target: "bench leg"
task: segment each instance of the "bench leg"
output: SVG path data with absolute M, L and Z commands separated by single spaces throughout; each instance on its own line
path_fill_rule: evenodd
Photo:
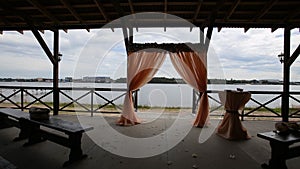
M 5 129 L 6 128 L 13 127 L 13 125 L 9 124 L 9 120 L 8 116 L 2 115 L 0 113 L 0 129 Z
M 65 167 L 71 164 L 76 161 L 80 160 L 87 157 L 87 155 L 82 153 L 81 144 L 82 133 L 76 133 L 74 134 L 69 134 L 69 136 L 68 140 L 70 145 L 70 149 L 69 160 L 64 163 L 63 166 L 64 167 Z
M 289 145 L 287 144 L 282 144 L 272 141 L 270 142 L 271 150 L 271 159 L 269 161 L 269 165 L 265 164 L 262 165 L 262 168 L 269 169 L 287 169 L 286 162 L 287 157 L 289 149 Z
M 29 137 L 29 132 L 30 132 L 26 124 L 26 121 L 24 119 L 20 119 L 19 121 L 20 131 L 18 137 L 14 138 L 13 142 L 14 141 L 18 141 L 26 139 Z
M 41 136 L 40 127 L 38 124 L 33 124 L 24 120 L 24 124 L 25 126 L 28 130 L 28 142 L 23 145 L 24 146 L 28 146 L 38 143 L 45 141 L 47 139 L 45 139 Z

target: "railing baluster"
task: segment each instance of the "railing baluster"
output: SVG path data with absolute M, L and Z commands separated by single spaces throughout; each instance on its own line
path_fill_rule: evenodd
M 138 110 L 138 90 L 134 91 L 134 106 L 136 113 Z
M 195 89 L 192 89 L 192 114 L 195 114 L 195 110 L 196 104 L 195 106 L 196 94 L 195 91 L 196 93 Z
M 23 112 L 24 108 L 24 88 L 21 88 L 21 109 Z
M 91 117 L 93 117 L 94 109 L 94 102 L 93 104 L 94 100 L 93 102 L 94 98 L 93 95 L 94 97 L 94 89 L 91 89 Z

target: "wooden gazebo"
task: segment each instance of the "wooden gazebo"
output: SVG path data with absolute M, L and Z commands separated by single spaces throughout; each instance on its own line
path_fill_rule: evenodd
M 279 28 L 284 28 L 284 71 L 282 105 L 282 115 L 283 121 L 288 121 L 289 101 L 290 67 L 300 53 L 300 43 L 294 52 L 290 53 L 290 43 L 291 29 L 300 28 L 300 12 L 299 8 L 300 4 L 300 0 L 193 0 L 166 0 L 162 1 L 146 0 L 55 0 L 48 1 L 33 0 L 0 0 L 0 34 L 4 31 L 17 31 L 21 33 L 31 30 L 53 65 L 53 91 L 54 114 L 58 114 L 59 106 L 58 73 L 59 75 L 59 30 L 63 30 L 66 32 L 70 29 L 85 29 L 88 31 L 95 28 L 100 28 L 110 22 L 123 16 L 144 12 L 158 12 L 175 15 L 188 21 L 195 25 L 189 29 L 198 28 L 203 31 L 207 28 L 206 38 L 210 39 L 214 28 L 218 28 L 219 32 L 223 27 L 232 28 L 244 28 L 245 32 L 252 28 L 270 28 L 273 33 Z M 161 27 L 165 29 L 168 27 L 186 27 L 186 25 L 175 19 L 166 17 L 162 18 L 156 18 L 154 14 L 153 17 L 139 19 L 134 17 L 128 22 L 116 22 L 109 28 L 113 31 L 117 28 L 122 28 L 126 45 L 133 40 L 132 36 L 133 28 L 137 30 L 142 27 Z M 53 50 L 51 51 L 41 35 L 45 30 L 49 30 L 53 32 L 54 41 Z

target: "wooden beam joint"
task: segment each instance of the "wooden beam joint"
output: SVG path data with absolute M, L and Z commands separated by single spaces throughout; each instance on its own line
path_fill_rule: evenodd
M 288 61 L 288 65 L 291 66 L 297 58 L 299 56 L 300 52 L 300 43 L 298 46 L 290 57 Z

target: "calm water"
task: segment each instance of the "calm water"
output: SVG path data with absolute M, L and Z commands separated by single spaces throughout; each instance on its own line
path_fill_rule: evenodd
M 192 88 L 185 84 L 148 84 L 140 89 L 139 94 L 138 101 L 139 105 L 151 106 L 168 107 L 192 107 Z M 208 90 L 236 90 L 236 88 L 241 88 L 245 91 L 282 91 L 282 85 L 215 85 L 208 85 Z M 113 84 L 96 83 L 98 84 L 88 83 L 60 83 L 60 87 L 79 87 L 120 88 L 126 88 L 126 84 L 112 83 Z M 0 82 L 0 86 L 36 86 L 51 87 L 52 83 L 40 82 Z M 278 95 L 252 95 L 252 99 L 253 98 L 263 103 L 277 96 Z M 99 93 L 110 100 L 118 96 L 124 92 L 101 92 Z M 63 91 L 68 95 L 77 98 L 81 96 L 87 92 L 81 91 Z M 48 91 L 32 90 L 27 90 L 36 97 L 40 97 Z M 276 107 L 280 107 L 281 103 L 281 99 L 278 99 L 267 106 L 272 108 Z M 88 95 L 79 100 L 80 103 L 90 103 L 90 95 Z M 1 93 L 7 96 L 13 92 L 13 90 L 5 89 L 1 89 Z M 290 107 L 300 107 L 299 103 L 296 103 L 294 100 L 290 99 Z M 60 98 L 61 102 L 71 102 L 66 96 L 61 95 Z M 103 104 L 104 100 L 99 97 L 94 97 L 94 100 L 99 104 Z M 52 102 L 52 95 L 49 95 L 41 100 L 48 102 Z M 293 85 L 291 87 L 291 91 L 300 91 L 300 86 Z M 252 101 L 249 101 L 246 106 L 251 107 L 257 106 L 257 104 Z M 25 101 L 29 102 L 34 99 L 28 95 L 25 95 Z M 18 95 L 10 98 L 15 101 L 20 101 L 20 96 Z M 217 106 L 218 104 L 214 101 L 210 99 L 210 106 Z M 119 99 L 114 102 L 121 105 L 123 102 L 123 98 Z M 209 95 L 217 99 L 218 99 L 217 94 L 211 94 Z M 300 96 L 294 96 L 297 98 L 300 100 Z

